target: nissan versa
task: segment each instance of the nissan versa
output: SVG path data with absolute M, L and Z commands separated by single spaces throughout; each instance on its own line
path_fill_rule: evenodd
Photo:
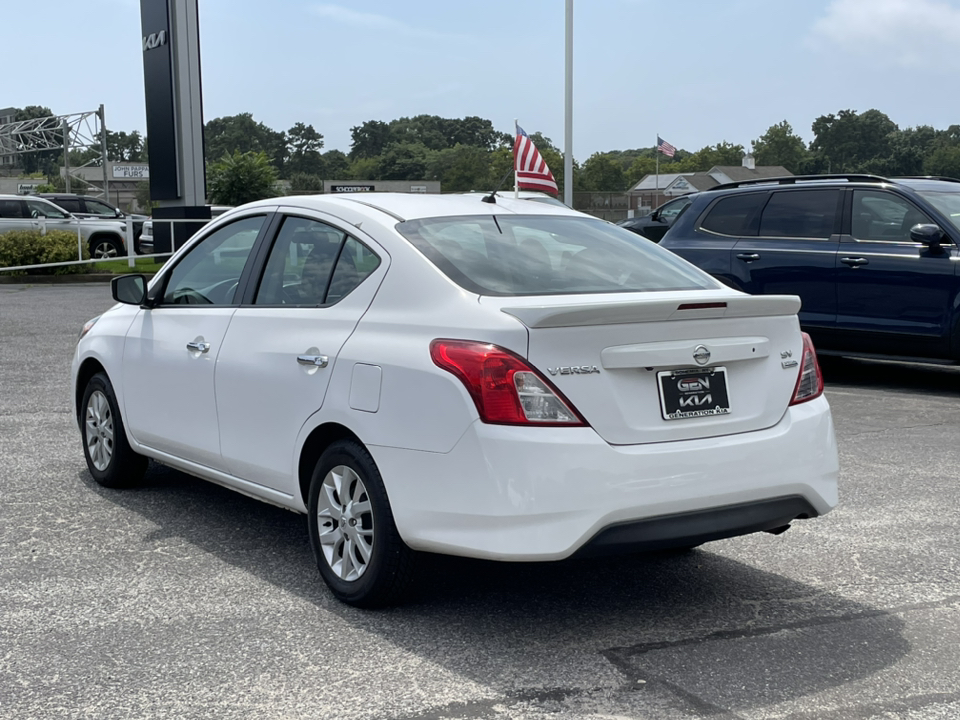
M 308 516 L 309 536 L 321 575 L 338 599 L 369 608 L 401 599 L 419 550 L 507 561 L 546 561 L 606 552 L 682 547 L 759 531 L 782 532 L 792 521 L 824 515 L 837 503 L 838 460 L 833 425 L 813 345 L 799 329 L 797 296 L 750 296 L 726 287 L 679 257 L 623 229 L 560 206 L 503 198 L 488 203 L 475 196 L 372 194 L 277 198 L 238 207 L 215 220 L 174 255 L 151 282 L 136 274 L 115 279 L 112 290 L 118 304 L 83 326 L 72 367 L 76 413 L 89 472 L 104 487 L 136 485 L 150 459 Z

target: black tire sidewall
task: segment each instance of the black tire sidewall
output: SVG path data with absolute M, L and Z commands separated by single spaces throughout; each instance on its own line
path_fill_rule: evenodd
M 80 428 L 83 450 L 89 472 L 96 482 L 105 487 L 114 488 L 129 487 L 141 478 L 146 467 L 146 459 L 134 453 L 126 439 L 125 430 L 116 397 L 111 384 L 105 373 L 97 373 L 88 382 L 84 390 L 80 412 Z M 90 397 L 98 390 L 102 392 L 106 398 L 112 415 L 114 435 L 113 451 L 107 468 L 101 472 L 95 467 L 90 457 L 87 440 L 86 413 Z
M 322 455 L 314 471 L 309 489 L 308 524 L 311 545 L 320 574 L 336 596 L 347 603 L 364 607 L 373 607 L 388 602 L 393 593 L 400 558 L 395 556 L 408 551 L 400 538 L 395 525 L 384 485 L 378 469 L 366 449 L 353 441 L 335 441 Z M 362 480 L 370 500 L 375 534 L 370 561 L 362 576 L 354 581 L 345 581 L 336 576 L 324 557 L 319 539 L 319 526 L 317 514 L 320 494 L 324 479 L 330 470 L 340 464 L 351 468 Z

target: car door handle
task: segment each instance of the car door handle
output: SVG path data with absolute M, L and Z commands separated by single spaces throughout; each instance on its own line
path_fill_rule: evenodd
M 841 262 L 849 266 L 854 267 L 865 265 L 869 263 L 868 259 L 861 257 L 842 257 Z
M 198 341 L 194 341 L 186 343 L 186 348 L 190 351 L 194 352 L 205 353 L 209 351 L 210 347 L 210 343 L 206 342 Z
M 298 363 L 305 366 L 313 366 L 321 368 L 328 366 L 328 357 L 323 355 L 300 355 L 296 358 Z
M 735 256 L 739 259 L 748 262 L 759 260 L 761 256 L 756 253 L 740 253 Z

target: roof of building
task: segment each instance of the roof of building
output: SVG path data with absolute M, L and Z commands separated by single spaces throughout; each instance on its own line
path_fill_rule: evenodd
M 634 186 L 629 190 L 633 192 L 646 191 L 654 191 L 658 188 L 662 190 L 668 185 L 673 182 L 679 177 L 694 175 L 693 171 L 683 173 L 662 173 L 658 175 L 650 174 L 645 176 Z
M 698 172 L 684 177 L 685 179 L 695 190 L 701 191 L 710 189 L 720 184 L 720 181 L 719 181 L 707 172 Z

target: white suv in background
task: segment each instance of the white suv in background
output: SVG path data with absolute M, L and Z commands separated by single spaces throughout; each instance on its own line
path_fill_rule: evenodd
M 124 239 L 124 229 L 121 222 L 78 218 L 46 199 L 30 196 L 8 195 L 0 195 L 0 233 L 12 230 L 48 230 L 57 229 L 75 233 L 79 232 L 89 249 L 91 258 L 104 259 L 126 254 Z

